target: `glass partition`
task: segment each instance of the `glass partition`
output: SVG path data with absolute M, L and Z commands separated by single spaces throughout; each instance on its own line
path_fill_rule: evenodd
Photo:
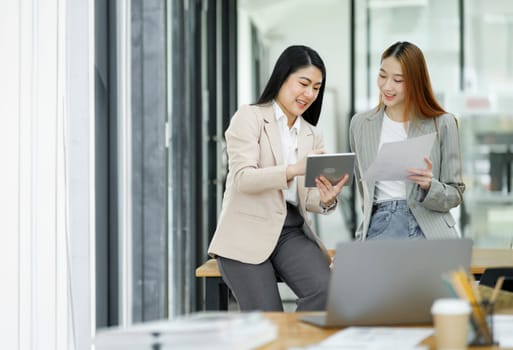
M 461 53 L 460 12 L 459 2 L 455 0 L 448 1 L 444 0 L 392 1 L 386 0 L 371 0 L 364 2 L 356 1 L 356 82 L 355 104 L 357 112 L 365 111 L 376 106 L 378 102 L 378 90 L 376 82 L 380 65 L 380 58 L 383 51 L 397 41 L 409 41 L 418 46 L 424 53 L 427 63 L 433 88 L 441 104 L 446 108 L 447 96 L 460 90 L 461 70 Z M 460 207 L 451 210 L 454 216 L 460 222 Z
M 453 210 L 454 216 L 458 219 L 460 232 L 464 236 L 474 238 L 476 246 L 489 247 L 511 247 L 513 242 L 513 197 L 512 188 L 513 101 L 513 67 L 510 62 L 513 55 L 513 10 L 506 1 L 458 1 L 430 0 L 408 1 L 371 0 L 364 2 L 356 2 L 356 99 L 355 103 L 357 111 L 366 110 L 376 105 L 378 98 L 375 80 L 377 75 L 381 52 L 395 41 L 410 41 L 418 45 L 425 54 L 434 90 L 443 106 L 458 117 L 460 126 L 462 166 L 464 181 L 467 185 L 463 205 Z
M 480 1 L 452 0 L 378 0 L 335 2 L 327 0 L 306 4 L 310 17 L 306 32 L 304 23 L 291 22 L 286 26 L 280 26 L 284 12 L 294 19 L 294 11 L 307 8 L 290 1 L 241 1 L 239 3 L 239 23 L 244 18 L 250 21 L 266 59 L 260 61 L 260 71 L 265 72 L 273 63 L 278 53 L 288 44 L 302 42 L 317 48 L 324 57 L 329 70 L 327 97 L 320 126 L 324 131 L 329 148 L 338 151 L 347 151 L 346 137 L 351 103 L 358 113 L 377 105 L 378 97 L 376 82 L 381 52 L 396 41 L 411 41 L 422 49 L 426 58 L 434 90 L 443 107 L 456 115 L 460 121 L 463 170 L 464 180 L 467 186 L 463 205 L 452 210 L 462 235 L 474 238 L 478 246 L 510 247 L 513 236 L 513 220 L 513 196 L 511 192 L 511 148 L 513 137 L 511 133 L 513 82 L 513 16 L 513 8 L 504 0 Z M 351 236 L 351 222 L 359 222 L 360 213 L 358 200 L 352 204 L 348 190 L 342 197 L 344 204 L 354 205 L 355 210 L 342 207 L 342 217 L 357 216 L 346 219 L 318 218 L 318 228 L 322 238 L 330 245 L 341 238 L 346 239 Z M 351 65 L 351 37 L 354 38 L 354 61 Z M 354 68 L 354 89 L 349 94 L 351 74 Z M 238 40 L 242 48 L 245 39 L 242 35 Z M 354 28 L 350 25 L 353 12 Z
M 377 0 L 356 1 L 356 103 L 356 111 L 364 111 L 376 105 L 378 100 L 378 90 L 376 86 L 376 80 L 380 63 L 380 56 L 385 49 L 397 41 L 410 41 L 421 48 L 426 58 L 433 86 L 442 103 L 446 94 L 455 91 L 459 91 L 460 71 L 460 33 L 458 0 L 437 0 L 399 1 Z
M 465 69 L 464 92 L 450 98 L 451 107 L 460 114 L 460 126 L 462 138 L 462 149 L 463 171 L 467 188 L 465 195 L 466 216 L 463 221 L 463 231 L 465 235 L 474 238 L 476 245 L 487 247 L 512 247 L 513 239 L 513 194 L 512 190 L 513 138 L 513 69 L 511 63 L 513 56 L 513 9 L 510 2 L 498 0 L 465 1 Z

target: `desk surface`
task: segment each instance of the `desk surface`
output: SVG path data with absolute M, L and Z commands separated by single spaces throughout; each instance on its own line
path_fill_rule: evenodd
M 474 274 L 482 274 L 487 267 L 513 267 L 513 249 L 492 249 L 474 248 L 473 251 L 471 265 L 471 272 Z M 215 259 L 209 259 L 208 261 L 196 269 L 195 273 L 196 277 L 219 277 L 221 276 Z
M 492 249 L 474 248 L 473 251 L 471 263 L 471 272 L 474 274 L 482 274 L 486 268 L 491 267 L 513 267 L 513 249 Z
M 299 320 L 301 313 L 282 313 L 265 313 L 265 316 L 275 323 L 278 327 L 278 339 L 264 346 L 259 348 L 259 350 L 284 350 L 293 347 L 299 347 L 318 343 L 336 332 L 340 331 L 340 329 L 325 329 L 304 323 Z M 433 335 L 424 340 L 421 344 L 426 345 L 431 349 L 435 349 L 435 339 Z M 478 349 L 483 350 L 502 349 L 499 347 L 491 346 L 489 347 L 469 347 L 469 349 Z M 513 310 L 508 310 L 507 314 L 513 314 Z

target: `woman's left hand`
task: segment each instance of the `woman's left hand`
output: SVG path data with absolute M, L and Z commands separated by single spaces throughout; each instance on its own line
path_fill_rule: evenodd
M 348 180 L 350 175 L 346 174 L 336 185 L 332 185 L 330 181 L 324 176 L 320 176 L 315 179 L 316 183 L 316 186 L 320 193 L 320 200 L 324 207 L 329 207 L 336 201 L 337 197 Z
M 432 169 L 432 163 L 429 158 L 424 158 L 424 160 L 427 165 L 426 169 L 421 169 L 411 168 L 407 170 L 410 174 L 407 178 L 419 185 L 422 189 L 427 191 L 430 188 L 433 176 Z

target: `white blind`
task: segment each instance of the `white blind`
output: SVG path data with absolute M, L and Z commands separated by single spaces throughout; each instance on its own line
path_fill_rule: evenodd
M 92 28 L 87 20 L 91 1 L 83 1 L 86 12 L 71 8 L 73 1 L 49 0 L 43 4 L 35 0 L 4 1 L 0 5 L 0 49 L 2 53 L 0 64 L 0 135 L 0 156 L 2 169 L 0 173 L 0 273 L 2 280 L 0 303 L 0 330 L 3 349 L 90 349 L 94 312 L 91 301 L 92 280 L 91 275 L 91 218 L 89 205 L 82 211 L 73 210 L 78 199 L 69 197 L 71 183 L 77 180 L 74 174 L 85 174 L 78 185 L 82 186 L 80 202 L 91 203 L 89 169 L 92 162 L 87 155 L 79 169 L 71 169 L 70 162 L 79 149 L 89 154 L 91 136 L 89 126 L 91 93 L 89 77 L 90 55 L 88 41 L 74 44 L 82 49 L 71 53 L 73 39 L 81 35 L 87 37 Z M 84 18 L 86 25 L 73 32 L 73 16 Z M 78 114 L 70 104 L 75 97 L 84 101 Z M 73 131 L 82 120 L 86 124 L 79 129 L 84 136 L 73 139 Z M 85 73 L 85 79 L 74 73 L 78 62 Z M 81 236 L 86 243 L 80 249 L 80 255 L 75 245 Z M 70 81 L 78 82 L 82 87 L 70 90 Z M 85 65 L 75 58 L 85 53 Z M 75 271 L 86 272 L 78 277 Z

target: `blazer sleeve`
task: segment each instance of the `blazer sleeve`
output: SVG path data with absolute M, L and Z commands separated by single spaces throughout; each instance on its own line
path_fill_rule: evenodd
M 264 120 L 257 115 L 256 107 L 247 105 L 241 107 L 234 115 L 231 120 L 228 128 L 225 133 L 229 163 L 230 174 L 234 177 L 233 182 L 238 191 L 245 193 L 252 194 L 259 193 L 270 190 L 287 189 L 286 165 L 277 165 L 273 160 L 272 150 L 261 143 L 263 136 Z
M 461 156 L 458 126 L 456 118 L 451 115 L 446 115 L 440 119 L 440 124 L 439 130 L 440 136 L 440 166 L 438 179 L 433 178 L 430 189 L 426 193 L 417 186 L 419 192 L 417 197 L 420 201 L 421 205 L 430 210 L 441 212 L 447 212 L 451 209 L 461 204 L 463 197 L 463 193 L 465 189 L 465 185 L 462 180 L 461 171 Z

